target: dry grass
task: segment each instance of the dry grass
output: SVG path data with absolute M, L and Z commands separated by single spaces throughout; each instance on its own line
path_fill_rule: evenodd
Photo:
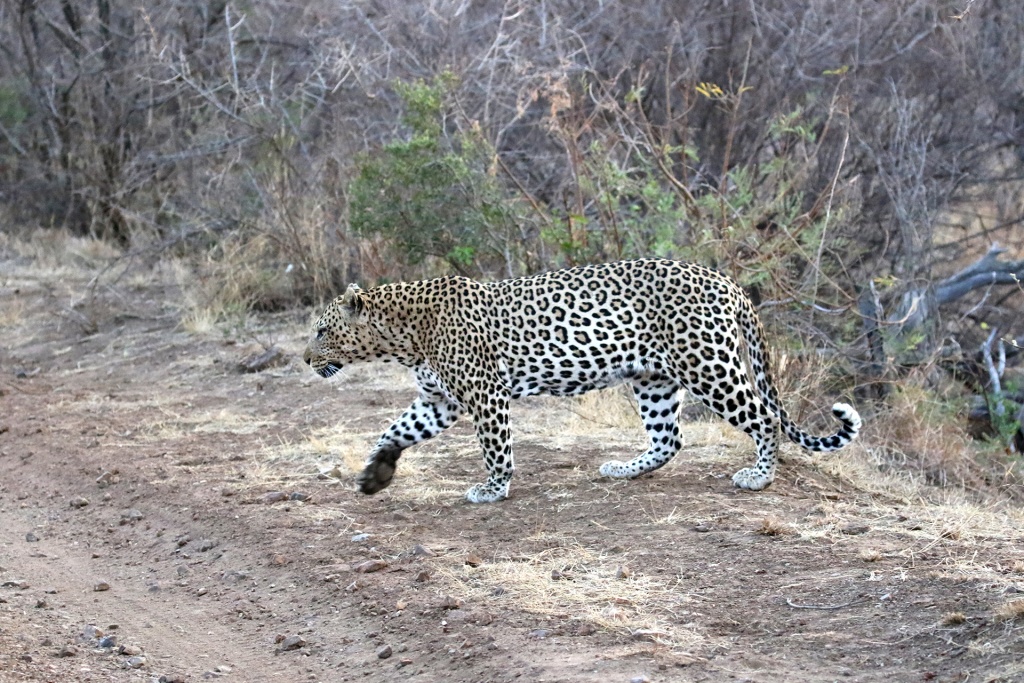
M 704 643 L 704 637 L 692 628 L 677 625 L 693 600 L 676 585 L 671 585 L 636 571 L 623 570 L 623 557 L 604 555 L 576 543 L 523 556 L 494 558 L 477 566 L 442 566 L 437 574 L 470 598 L 498 605 L 504 603 L 526 612 L 561 621 L 574 620 L 678 649 L 694 651 Z
M 995 615 L 997 620 L 1003 622 L 1015 622 L 1020 620 L 1024 620 L 1024 599 L 1017 599 L 1007 602 L 998 608 Z

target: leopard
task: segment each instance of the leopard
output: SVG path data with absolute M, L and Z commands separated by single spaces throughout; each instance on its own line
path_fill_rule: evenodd
M 781 434 L 810 452 L 832 452 L 843 448 L 857 437 L 863 422 L 854 406 L 838 401 L 830 410 L 840 424 L 834 435 L 813 437 L 789 418 L 776 389 L 764 327 L 750 298 L 733 279 L 712 268 L 689 262 L 650 258 L 577 266 L 519 278 L 482 282 L 459 275 L 384 284 L 364 290 L 354 283 L 328 304 L 311 331 L 302 359 L 319 375 L 327 379 L 352 364 L 365 361 L 396 362 L 411 369 L 419 395 L 378 439 L 357 479 L 358 490 L 372 495 L 391 485 L 401 452 L 441 433 L 464 415 L 471 419 L 487 470 L 487 481 L 473 485 L 464 496 L 470 503 L 491 503 L 507 498 L 515 468 L 510 427 L 510 401 L 532 395 L 572 396 L 621 384 L 630 385 L 646 431 L 649 448 L 629 461 L 607 461 L 598 468 L 601 477 L 630 480 L 665 466 L 683 447 L 679 426 L 680 396 L 684 390 L 718 416 L 754 439 L 757 461 L 733 474 L 732 483 L 741 489 L 760 492 L 775 480 Z

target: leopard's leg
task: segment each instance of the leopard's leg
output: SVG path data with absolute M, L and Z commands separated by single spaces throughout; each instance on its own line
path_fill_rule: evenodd
M 675 381 L 665 377 L 631 379 L 632 388 L 650 441 L 648 450 L 628 462 L 610 461 L 603 464 L 600 468 L 600 474 L 607 477 L 622 478 L 633 478 L 662 467 L 677 454 L 682 445 L 679 435 L 679 427 L 677 422 L 679 385 Z
M 435 436 L 455 422 L 463 410 L 460 406 L 450 399 L 430 372 L 426 370 L 417 370 L 416 375 L 420 388 L 421 395 L 381 436 L 368 458 L 364 469 L 356 481 L 359 490 L 367 494 L 373 494 L 387 487 L 392 481 L 397 461 L 403 450 Z
M 735 486 L 750 490 L 762 490 L 771 484 L 774 479 L 780 440 L 780 425 L 778 417 L 767 408 L 750 384 L 746 370 L 738 361 L 725 364 L 717 361 L 706 366 L 698 373 L 691 373 L 692 381 L 687 382 L 686 388 L 712 410 L 731 424 L 751 436 L 755 442 L 757 450 L 757 458 L 753 466 L 741 469 L 735 473 L 732 479 Z
M 511 479 L 515 470 L 513 456 L 511 434 L 509 428 L 509 396 L 507 390 L 495 389 L 490 392 L 479 391 L 474 402 L 473 416 L 477 437 L 482 449 L 488 477 L 484 483 L 473 485 L 466 494 L 467 500 L 472 503 L 486 503 L 499 501 L 507 497 Z

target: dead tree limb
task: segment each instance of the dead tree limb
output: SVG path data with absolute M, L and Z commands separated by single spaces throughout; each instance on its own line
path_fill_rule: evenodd
M 910 333 L 918 330 L 937 314 L 938 308 L 945 304 L 958 300 L 973 290 L 998 285 L 1020 285 L 1024 280 L 1024 260 L 1003 261 L 999 258 L 1007 250 L 994 243 L 986 254 L 974 263 L 944 280 L 911 290 L 904 294 L 895 310 L 884 321 L 891 337 L 905 337 Z

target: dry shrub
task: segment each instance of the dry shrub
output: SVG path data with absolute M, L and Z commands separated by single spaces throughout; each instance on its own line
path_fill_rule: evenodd
M 791 525 L 773 516 L 764 517 L 760 526 L 756 531 L 757 534 L 772 537 L 776 537 L 795 534 L 795 531 Z
M 1016 599 L 1008 602 L 1002 605 L 996 612 L 996 619 L 1003 622 L 1015 622 L 1020 620 L 1024 620 L 1024 599 Z
M 963 422 L 951 408 L 951 397 L 942 398 L 927 388 L 923 373 L 914 373 L 891 392 L 889 399 L 865 425 L 864 441 L 873 445 L 869 451 L 881 471 L 899 470 L 918 474 L 929 484 L 942 487 L 957 486 L 975 490 L 986 487 L 988 473 L 983 465 L 979 463 Z

